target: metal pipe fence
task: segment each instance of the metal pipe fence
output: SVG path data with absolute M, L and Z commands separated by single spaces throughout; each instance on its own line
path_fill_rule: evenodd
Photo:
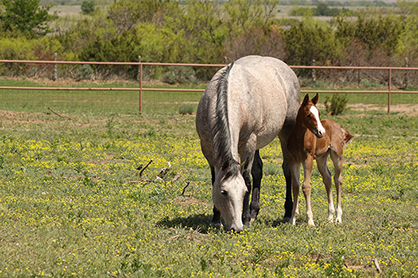
M 57 65 L 109 65 L 132 66 L 138 66 L 138 88 L 112 88 L 106 87 L 101 88 L 91 87 L 87 88 L 75 87 L 36 87 L 0 86 L 0 90 L 47 90 L 76 91 L 137 91 L 139 94 L 138 106 L 140 115 L 142 112 L 142 95 L 144 91 L 158 91 L 181 92 L 203 92 L 205 89 L 167 88 L 143 88 L 143 66 L 174 66 L 197 67 L 223 67 L 227 64 L 207 64 L 185 63 L 165 63 L 141 62 L 139 56 L 139 62 L 100 62 L 78 61 L 59 61 L 23 60 L 0 60 L 0 63 L 12 63 L 35 64 L 54 64 L 55 81 L 57 78 Z M 387 111 L 390 115 L 391 103 L 391 95 L 395 93 L 398 94 L 418 94 L 418 91 L 393 90 L 392 79 L 393 71 L 418 71 L 418 68 L 410 67 L 372 67 L 350 66 L 289 66 L 293 69 L 329 70 L 381 70 L 388 71 L 388 83 L 387 90 L 301 90 L 302 93 L 341 93 L 372 94 L 387 94 L 388 98 L 388 104 Z

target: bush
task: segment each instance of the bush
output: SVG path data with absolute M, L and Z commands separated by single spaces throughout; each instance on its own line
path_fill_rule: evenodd
M 326 112 L 332 115 L 338 115 L 343 113 L 346 109 L 347 104 L 348 100 L 347 95 L 332 94 L 334 95 L 331 98 L 327 97 L 324 103 L 325 104 Z
M 94 13 L 95 9 L 95 5 L 94 1 L 90 0 L 91 1 L 83 1 L 81 5 L 81 10 L 83 14 L 90 14 Z
M 163 74 L 162 78 L 163 80 L 162 81 L 171 85 L 178 83 L 182 84 L 194 82 L 196 80 L 195 75 L 193 68 L 189 67 L 184 67 L 178 66 L 180 67 L 173 67 Z
M 77 71 L 77 80 L 79 81 L 81 80 L 92 79 L 94 72 L 93 68 L 90 65 L 86 64 L 84 65 L 82 65 Z
M 190 114 L 191 116 L 195 111 L 195 107 L 191 105 L 187 104 L 185 104 L 181 106 L 180 105 L 179 112 L 182 115 Z

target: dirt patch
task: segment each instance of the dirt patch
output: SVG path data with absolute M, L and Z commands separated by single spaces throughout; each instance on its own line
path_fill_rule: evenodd
M 418 104 L 393 104 L 389 107 L 391 112 L 395 112 L 399 114 L 411 116 L 418 116 Z M 387 112 L 387 106 L 380 106 L 372 104 L 367 104 L 357 103 L 359 104 L 354 104 L 348 105 L 348 108 L 354 111 L 360 111 L 358 112 L 365 111 L 363 112 L 370 111 Z
M 418 116 L 418 104 L 411 103 L 409 104 L 391 104 L 390 109 L 391 113 L 396 113 L 399 115 Z M 381 113 L 387 113 L 387 109 L 388 109 L 387 105 L 383 105 L 379 106 L 380 105 L 372 104 L 357 103 L 355 104 L 349 104 L 348 103 L 347 108 L 353 111 L 360 112 L 366 112 L 375 111 Z M 317 107 L 323 111 L 325 110 L 325 108 L 324 104 L 318 102 Z M 359 115 L 363 117 L 363 114 Z

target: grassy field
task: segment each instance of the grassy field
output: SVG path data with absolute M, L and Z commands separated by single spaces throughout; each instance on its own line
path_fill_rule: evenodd
M 345 149 L 343 172 L 343 223 L 339 225 L 327 223 L 326 193 L 316 166 L 312 180 L 312 200 L 316 228 L 307 227 L 303 197 L 301 201 L 301 214 L 295 226 L 279 223 L 284 211 L 284 178 L 280 167 L 281 151 L 277 140 L 261 151 L 265 172 L 261 194 L 261 209 L 259 218 L 248 231 L 238 234 L 212 229 L 209 225 L 212 210 L 210 173 L 200 149 L 194 126 L 194 115 L 181 115 L 178 111 L 183 104 L 196 106 L 201 93 L 145 93 L 144 98 L 144 114 L 137 115 L 138 97 L 135 92 L 68 92 L 0 91 L 0 272 L 0 276 L 105 277 L 260 277 L 373 277 L 418 277 L 418 114 L 412 110 L 385 115 L 385 99 L 375 95 L 349 96 L 350 110 L 341 116 L 322 116 L 336 120 L 357 136 Z M 416 96 L 393 96 L 396 102 L 418 104 Z M 156 177 L 169 161 L 173 167 L 161 180 Z M 363 103 L 371 104 L 383 110 L 369 110 Z M 139 168 L 152 161 L 142 173 Z

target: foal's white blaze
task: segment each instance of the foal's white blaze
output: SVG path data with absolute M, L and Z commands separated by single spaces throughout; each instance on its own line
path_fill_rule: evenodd
M 319 112 L 317 108 L 315 106 L 311 106 L 310 111 L 314 116 L 316 120 L 317 124 L 317 128 L 319 137 L 323 137 L 325 134 L 325 130 L 321 123 L 319 116 Z

